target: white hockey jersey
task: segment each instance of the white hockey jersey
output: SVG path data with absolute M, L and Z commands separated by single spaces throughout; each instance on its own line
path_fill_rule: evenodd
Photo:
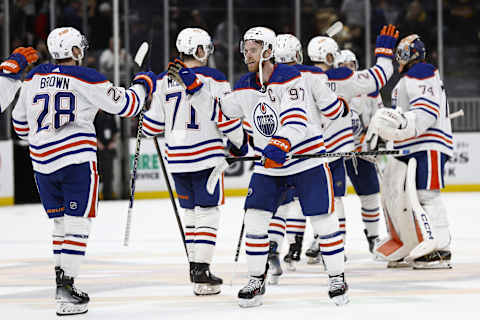
M 21 85 L 21 81 L 16 80 L 10 77 L 2 76 L 0 76 L 0 113 L 1 113 L 6 110 L 6 109 L 10 104 L 13 100 L 15 96 L 15 94 L 20 87 Z
M 31 157 L 34 171 L 41 173 L 48 174 L 66 166 L 96 160 L 97 139 L 93 122 L 98 109 L 125 117 L 133 117 L 139 113 L 146 97 L 146 92 L 144 86 L 137 84 L 127 89 L 116 87 L 101 74 L 93 69 L 79 66 L 64 66 L 52 64 L 42 64 L 31 71 L 24 80 L 18 101 L 12 113 L 13 126 L 18 136 L 29 141 Z
M 453 141 L 451 125 L 451 121 L 448 117 L 449 108 L 444 87 L 438 71 L 434 66 L 426 63 L 417 63 L 409 69 L 407 73 L 403 76 L 397 84 L 392 92 L 392 108 L 398 108 L 403 112 L 414 112 L 416 117 L 415 125 L 417 136 L 406 140 L 394 142 L 394 148 L 398 150 L 402 150 L 402 153 L 411 153 L 424 150 L 435 150 L 450 156 L 453 154 Z
M 165 131 L 166 143 L 166 158 L 170 172 L 194 172 L 214 167 L 225 157 L 223 135 L 224 134 L 236 145 L 240 147 L 243 141 L 243 132 L 241 120 L 226 117 L 220 112 L 218 106 L 215 110 L 211 109 L 210 100 L 190 102 L 183 87 L 168 77 L 166 72 L 159 75 L 157 82 L 157 89 L 153 97 L 151 108 L 144 114 L 143 133 L 147 136 L 157 135 Z M 215 69 L 207 67 L 197 67 L 192 69 L 203 84 L 202 90 L 207 90 L 211 96 L 220 98 L 232 90 L 224 74 Z
M 325 152 L 322 132 L 319 126 L 313 126 L 308 119 L 307 97 L 311 96 L 300 72 L 294 67 L 282 64 L 276 64 L 273 72 L 266 85 L 266 89 L 263 93 L 256 73 L 249 73 L 243 76 L 235 85 L 233 92 L 225 96 L 221 103 L 221 109 L 228 117 L 242 117 L 246 127 L 250 126 L 253 133 L 256 154 L 259 155 L 273 137 L 280 137 L 288 139 L 291 145 L 290 154 L 312 154 Z M 260 162 L 256 160 L 254 172 L 272 176 L 279 176 L 290 175 L 310 169 L 325 162 L 325 158 L 293 159 L 286 161 L 281 168 L 265 168 Z M 317 106 L 322 106 L 322 111 L 332 119 L 340 117 L 344 110 L 344 104 L 328 89 L 324 83 L 320 81 L 319 86 L 323 86 L 324 90 L 319 90 Z M 191 97 L 192 101 L 202 101 L 208 99 L 203 89 Z
M 353 71 L 345 67 L 331 69 L 325 72 L 329 78 L 327 84 L 334 93 L 345 99 L 349 105 L 352 98 L 363 94 L 378 93 L 380 89 L 384 87 L 387 82 L 393 74 L 393 69 L 392 60 L 387 58 L 379 57 L 376 64 L 371 68 L 359 71 Z M 354 150 L 354 144 L 351 115 L 343 118 L 339 121 L 332 122 L 327 119 L 324 120 L 326 148 L 328 152 L 346 152 Z
M 381 97 L 378 91 L 377 93 L 365 95 L 365 94 L 352 98 L 349 105 L 351 110 L 352 124 L 352 130 L 354 135 L 355 151 L 359 152 L 364 151 L 365 141 L 365 137 L 367 129 L 373 116 L 378 109 L 384 107 L 383 102 Z

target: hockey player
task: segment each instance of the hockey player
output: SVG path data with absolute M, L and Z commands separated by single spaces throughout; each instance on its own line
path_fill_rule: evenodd
M 394 47 L 398 38 L 398 33 L 393 25 L 383 27 L 377 39 L 375 53 L 377 60 L 375 65 L 371 68 L 359 71 L 353 71 L 345 67 L 334 68 L 335 60 L 341 55 L 337 44 L 332 38 L 320 36 L 312 38 L 308 45 L 308 54 L 314 65 L 324 70 L 328 77 L 328 85 L 337 95 L 346 99 L 349 104 L 351 99 L 359 95 L 378 92 L 384 86 L 394 72 L 392 63 Z M 324 123 L 326 148 L 328 152 L 346 152 L 354 150 L 354 144 L 351 115 L 339 121 L 332 122 L 325 118 Z M 344 159 L 342 158 L 333 161 L 329 164 L 332 170 L 335 192 L 335 206 L 339 221 L 341 233 L 345 236 L 346 225 L 344 208 L 342 198 L 346 192 L 346 181 Z M 362 215 L 366 224 L 378 224 L 379 210 L 378 205 L 373 202 L 363 209 Z M 310 248 L 306 253 L 311 263 L 320 262 L 317 234 Z M 366 234 L 369 243 L 374 242 L 376 234 Z M 377 228 L 371 227 L 367 230 L 376 230 Z
M 357 194 L 360 197 L 362 220 L 365 226 L 364 232 L 367 238 L 369 246 L 369 251 L 373 254 L 373 249 L 379 234 L 379 215 L 380 205 L 379 182 L 374 161 L 374 159 L 362 158 L 354 158 L 345 159 L 345 165 L 347 173 Z M 373 115 L 379 108 L 383 107 L 383 102 L 378 91 L 370 94 L 364 94 L 352 98 L 349 105 L 352 112 L 352 128 L 354 136 L 355 150 L 360 152 L 366 145 L 365 140 L 365 136 L 368 126 Z M 354 53 L 349 50 L 341 50 L 341 58 L 337 65 L 340 67 L 345 67 L 355 72 L 358 68 L 358 62 Z
M 15 49 L 11 55 L 4 61 L 0 65 L 0 85 L 2 89 L 0 92 L 0 114 L 7 108 L 14 98 L 15 94 L 21 85 L 21 81 L 16 81 L 21 78 L 22 73 L 28 65 L 38 61 L 38 52 L 31 47 L 24 48 L 23 46 Z
M 132 86 L 128 89 L 113 86 L 104 76 L 92 69 L 80 66 L 87 44 L 85 37 L 76 28 L 55 28 L 49 35 L 47 41 L 48 49 L 55 63 L 42 64 L 34 68 L 25 78 L 18 101 L 12 113 L 13 126 L 19 137 L 29 142 L 34 174 L 42 204 L 49 218 L 53 219 L 53 249 L 57 287 L 56 292 L 57 315 L 68 315 L 84 313 L 88 310 L 89 296 L 75 287 L 74 280 L 78 275 L 80 266 L 85 254 L 92 220 L 97 215 L 98 183 L 95 130 L 93 123 L 95 115 L 99 108 L 111 113 L 127 117 L 135 116 L 141 109 L 145 99 L 155 91 L 156 77 L 153 72 L 139 73 L 134 77 Z
M 311 218 L 311 222 L 315 232 L 321 235 L 322 250 L 324 254 L 329 276 L 329 296 L 337 305 L 348 303 L 346 292 L 348 288 L 344 278 L 343 240 L 338 232 L 338 220 L 334 213 L 332 183 L 330 169 L 322 158 L 314 158 L 290 160 L 288 155 L 294 153 L 325 153 L 322 132 L 309 124 L 305 99 L 309 94 L 299 70 L 283 64 L 274 64 L 271 60 L 274 56 L 273 48 L 276 34 L 271 30 L 263 27 L 253 27 L 244 34 L 241 49 L 249 71 L 236 84 L 233 92 L 225 96 L 221 102 L 221 109 L 228 117 L 244 117 L 252 126 L 255 144 L 254 150 L 263 156 L 263 161 L 257 161 L 251 179 L 245 205 L 245 240 L 249 279 L 248 283 L 238 292 L 239 306 L 244 307 L 252 307 L 262 304 L 262 297 L 265 292 L 266 265 L 269 244 L 268 229 L 272 214 L 276 211 L 283 193 L 291 186 L 295 187 L 301 204 L 303 213 Z M 319 89 L 316 94 L 317 104 L 323 107 L 322 112 L 332 119 L 337 119 L 349 110 L 347 106 L 340 100 L 322 83 L 318 83 Z M 177 74 L 187 87 L 199 79 L 191 79 L 189 69 L 183 69 Z M 191 97 L 192 104 L 209 99 L 207 90 L 200 90 Z
M 372 119 L 367 139 L 376 134 L 387 140 L 393 140 L 395 149 L 406 155 L 391 160 L 392 165 L 397 165 L 399 169 L 391 176 L 385 174 L 383 180 L 389 182 L 397 180 L 405 181 L 405 172 L 408 172 L 405 185 L 407 190 L 406 205 L 401 202 L 402 194 L 396 194 L 396 199 L 383 198 L 389 213 L 388 218 L 390 237 L 376 248 L 378 254 L 390 261 L 393 255 L 400 260 L 404 258 L 416 268 L 450 268 L 451 251 L 450 246 L 451 239 L 446 209 L 441 197 L 440 191 L 444 186 L 444 164 L 452 155 L 453 148 L 451 122 L 448 116 L 448 104 L 444 87 L 438 71 L 434 66 L 425 62 L 426 48 L 418 35 L 412 34 L 402 39 L 397 47 L 395 56 L 399 66 L 398 70 L 402 77 L 392 91 L 392 108 L 380 108 Z M 394 209 L 405 207 L 413 212 L 415 219 L 401 210 Z M 418 234 L 417 228 L 421 230 L 422 234 Z M 408 192 L 410 187 L 414 192 Z
M 213 45 L 208 32 L 198 28 L 185 28 L 177 35 L 176 46 L 182 60 L 181 64 L 192 71 L 198 77 L 198 81 L 185 88 L 168 76 L 166 71 L 160 74 L 158 78 L 157 91 L 154 95 L 150 110 L 144 116 L 143 132 L 149 137 L 165 131 L 166 143 L 166 160 L 174 181 L 180 204 L 184 212 L 185 236 L 190 266 L 190 278 L 194 285 L 193 291 L 197 295 L 210 295 L 220 293 L 222 280 L 211 273 L 210 266 L 213 258 L 220 216 L 219 205 L 224 204 L 223 176 L 217 185 L 212 196 L 206 191 L 206 182 L 213 169 L 225 156 L 223 138 L 223 133 L 229 137 L 229 145 L 236 144 L 240 149 L 245 138 L 240 119 L 229 119 L 218 110 L 209 114 L 202 112 L 205 103 L 190 103 L 186 98 L 203 87 L 214 97 L 222 97 L 232 90 L 224 74 L 217 70 L 206 66 L 209 57 L 213 52 Z

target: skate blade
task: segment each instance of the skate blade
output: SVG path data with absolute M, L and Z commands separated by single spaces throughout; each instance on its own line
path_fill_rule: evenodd
M 202 283 L 200 284 L 194 284 L 194 288 L 193 290 L 194 294 L 198 296 L 209 295 L 215 295 L 220 293 L 221 291 L 221 286 L 219 285 L 211 285 Z
M 296 266 L 294 262 L 288 262 L 290 263 L 286 263 L 286 267 L 288 271 L 296 271 Z
M 449 261 L 435 261 L 433 262 L 414 262 L 412 265 L 414 270 L 422 270 L 441 269 L 452 269 L 452 266 Z
M 268 284 L 273 285 L 277 285 L 279 282 L 280 275 L 278 275 L 268 274 Z
M 244 299 L 238 298 L 238 302 L 239 306 L 243 308 L 247 308 L 261 306 L 263 303 L 263 297 L 262 295 L 258 295 L 251 299 Z
M 345 294 L 333 297 L 334 298 L 330 298 L 335 304 L 336 306 L 340 306 L 348 304 L 351 301 L 346 293 Z
M 437 246 L 437 244 L 436 240 L 434 240 L 428 239 L 430 240 L 425 240 L 418 244 L 415 248 L 411 250 L 408 256 L 403 259 L 408 263 L 409 263 L 413 264 L 414 260 L 421 257 L 426 255 L 434 251 Z
M 70 315 L 83 314 L 87 312 L 88 310 L 88 303 L 84 304 L 76 304 L 68 302 L 57 302 L 57 309 L 56 314 L 59 316 Z
M 387 268 L 407 268 L 412 266 L 412 265 L 402 260 L 403 261 L 389 261 L 387 264 Z
M 320 259 L 319 257 L 308 257 L 307 262 L 307 264 L 319 264 L 321 260 Z

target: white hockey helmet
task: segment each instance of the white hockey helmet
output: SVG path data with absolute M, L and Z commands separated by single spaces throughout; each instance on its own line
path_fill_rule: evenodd
M 88 43 L 85 37 L 79 31 L 72 27 L 64 27 L 60 28 L 57 28 L 51 31 L 47 39 L 47 44 L 50 54 L 53 58 L 57 60 L 62 59 L 66 59 L 71 58 L 77 61 L 81 61 L 83 59 L 85 50 L 88 49 Z M 73 48 L 76 47 L 80 50 L 80 54 L 76 58 L 73 52 Z
M 240 44 L 240 50 L 243 55 L 244 53 L 245 42 L 249 40 L 261 41 L 263 46 L 260 57 L 261 57 L 261 61 L 265 61 L 273 58 L 274 54 L 275 40 L 276 36 L 274 31 L 268 28 L 264 27 L 253 27 L 246 31 Z M 268 49 L 272 50 L 271 54 L 267 57 L 262 56 Z
M 318 36 L 311 39 L 308 45 L 307 49 L 308 55 L 312 62 L 316 62 L 323 63 L 331 67 L 335 62 L 335 61 L 340 55 L 340 51 L 338 45 L 335 40 L 329 37 L 322 36 Z M 333 61 L 331 62 L 328 61 L 327 57 L 330 53 L 333 57 Z
M 208 59 L 208 56 L 214 52 L 214 48 L 213 43 L 209 34 L 205 30 L 198 28 L 185 28 L 177 35 L 176 45 L 178 52 L 193 56 L 197 60 L 204 62 Z M 197 50 L 200 45 L 205 53 L 205 56 L 201 58 L 197 56 Z
M 348 49 L 343 49 L 345 50 L 341 50 L 341 53 L 339 57 L 335 62 L 335 67 L 339 67 L 339 64 L 349 62 L 354 62 L 355 66 L 355 71 L 358 70 L 359 65 L 356 56 L 352 51 Z
M 302 46 L 300 42 L 294 35 L 288 34 L 281 34 L 276 37 L 274 50 L 275 62 L 278 63 L 286 63 L 295 62 L 300 65 L 303 61 Z

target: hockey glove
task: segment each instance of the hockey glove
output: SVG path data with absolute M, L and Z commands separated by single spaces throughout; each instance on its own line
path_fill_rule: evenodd
M 376 40 L 376 44 L 375 53 L 376 57 L 384 57 L 388 58 L 393 59 L 394 55 L 394 49 L 399 36 L 399 32 L 393 25 L 389 24 L 388 26 L 384 26 Z
M 155 73 L 151 71 L 147 71 L 149 72 L 142 72 L 138 73 L 134 76 L 133 83 L 134 84 L 140 84 L 144 86 L 147 94 L 148 95 L 150 96 L 155 92 L 156 88 L 157 77 Z
M 37 61 L 38 59 L 38 52 L 31 47 L 23 48 L 25 47 L 20 47 L 15 49 L 11 55 L 4 62 L 0 64 L 0 70 L 3 70 L 4 72 L 16 74 L 24 70 L 27 65 Z
M 243 135 L 243 140 L 242 144 L 240 148 L 236 147 L 229 139 L 227 142 L 227 149 L 230 154 L 235 157 L 240 157 L 244 156 L 248 153 L 249 135 L 244 131 L 243 130 L 244 137 Z
M 350 108 L 348 104 L 345 99 L 344 99 L 340 97 L 337 98 L 343 103 L 343 111 L 341 117 L 346 117 L 350 112 Z
M 167 74 L 173 78 L 173 79 L 181 84 L 183 83 L 186 89 L 186 94 L 193 94 L 199 90 L 200 90 L 203 84 L 198 78 L 194 72 L 189 68 L 187 68 L 185 64 L 179 59 L 175 59 L 175 61 L 169 63 Z
M 268 145 L 264 148 L 262 152 L 263 156 L 263 163 L 265 168 L 277 168 L 282 166 L 287 160 L 287 153 L 290 151 L 291 145 L 288 139 L 280 137 L 273 136 Z

